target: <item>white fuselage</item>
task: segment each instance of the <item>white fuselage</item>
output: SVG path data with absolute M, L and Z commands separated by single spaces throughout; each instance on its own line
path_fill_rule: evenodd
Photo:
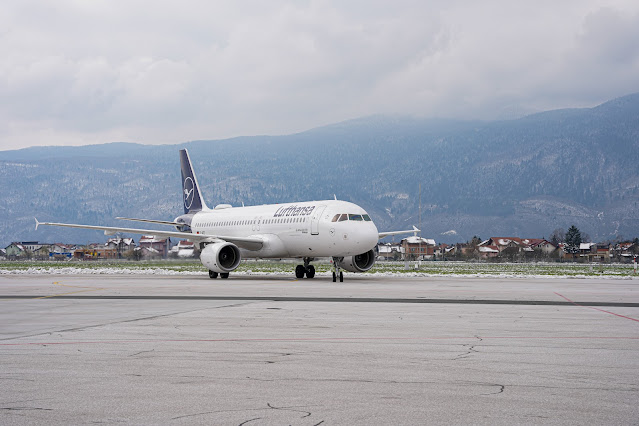
M 219 206 L 215 209 L 199 212 L 194 215 L 191 224 L 191 229 L 194 234 L 228 237 L 259 237 L 265 241 L 261 249 L 251 250 L 242 249 L 242 256 L 252 258 L 342 257 L 362 254 L 374 248 L 378 240 L 378 230 L 365 211 L 361 207 L 349 202 L 333 200 L 241 207 Z

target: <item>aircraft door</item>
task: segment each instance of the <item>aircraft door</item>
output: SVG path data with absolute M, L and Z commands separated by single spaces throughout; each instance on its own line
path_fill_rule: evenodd
M 326 206 L 318 206 L 313 213 L 311 219 L 311 235 L 318 235 L 319 233 L 319 222 L 322 214 Z

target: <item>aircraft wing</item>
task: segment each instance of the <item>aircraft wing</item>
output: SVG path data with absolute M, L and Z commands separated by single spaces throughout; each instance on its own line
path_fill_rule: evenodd
M 414 226 L 412 230 L 397 231 L 385 232 L 380 232 L 379 235 L 379 239 L 385 238 L 385 237 L 393 235 L 398 235 L 411 233 L 415 233 L 420 232 L 420 230 Z
M 239 247 L 249 250 L 258 250 L 262 247 L 264 240 L 258 237 L 241 237 L 214 235 L 209 235 L 197 234 L 175 231 L 166 231 L 118 227 L 112 227 L 88 225 L 59 223 L 43 222 L 39 222 L 36 217 L 36 231 L 39 225 L 56 226 L 97 230 L 103 231 L 105 235 L 113 235 L 119 232 L 146 235 L 151 235 L 159 237 L 170 237 L 189 240 L 195 243 L 225 241 L 235 244 Z

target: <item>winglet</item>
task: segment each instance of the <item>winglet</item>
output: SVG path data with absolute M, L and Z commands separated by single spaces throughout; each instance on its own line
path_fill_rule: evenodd
M 36 225 L 35 228 L 35 230 L 37 230 L 40 223 L 37 219 L 37 218 L 34 217 Z
M 413 225 L 413 230 L 414 236 L 417 236 L 417 233 L 422 231 Z

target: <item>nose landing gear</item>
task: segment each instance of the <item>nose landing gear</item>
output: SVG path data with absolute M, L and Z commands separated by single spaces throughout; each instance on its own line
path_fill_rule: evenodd
M 343 259 L 343 257 L 333 257 L 333 267 L 334 271 L 332 273 L 333 282 L 337 282 L 337 277 L 339 277 L 339 282 L 343 282 L 343 273 L 340 269 L 339 264 Z

